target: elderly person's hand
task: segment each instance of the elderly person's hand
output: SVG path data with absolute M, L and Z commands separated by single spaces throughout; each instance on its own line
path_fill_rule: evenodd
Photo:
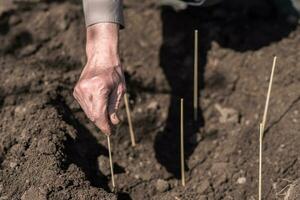
M 113 126 L 119 123 L 117 112 L 120 102 L 124 94 L 126 89 L 123 71 L 118 54 L 118 34 L 119 28 L 117 24 L 113 23 L 100 23 L 87 27 L 87 41 L 86 45 L 87 63 L 82 72 L 79 80 L 74 89 L 73 95 L 80 105 L 89 119 L 94 122 L 97 127 L 105 134 L 111 135 Z

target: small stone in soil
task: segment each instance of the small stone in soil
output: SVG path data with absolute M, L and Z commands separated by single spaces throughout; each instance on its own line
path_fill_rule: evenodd
M 37 49 L 38 48 L 37 45 L 31 44 L 29 45 L 28 45 L 21 50 L 20 53 L 19 53 L 21 57 L 26 56 L 28 56 L 34 53 Z
M 162 192 L 166 192 L 169 188 L 169 183 L 167 181 L 160 179 L 158 179 L 156 183 L 156 187 L 157 191 Z
M 17 165 L 18 164 L 14 162 L 10 162 L 10 166 L 11 168 L 15 168 Z
M 153 101 L 149 103 L 147 107 L 148 110 L 158 110 L 159 109 L 159 105 L 158 102 L 154 101 Z
M 98 165 L 99 169 L 103 175 L 107 176 L 110 175 L 110 169 L 109 158 L 106 157 L 102 155 L 100 155 L 97 160 L 98 160 Z
M 215 104 L 215 108 L 217 109 L 221 116 L 220 115 L 219 122 L 222 123 L 238 123 L 239 121 L 239 115 L 238 111 L 234 110 L 236 109 L 221 107 L 221 105 L 217 104 Z
M 240 184 L 245 184 L 246 182 L 246 178 L 245 177 L 241 177 L 237 179 L 237 183 Z

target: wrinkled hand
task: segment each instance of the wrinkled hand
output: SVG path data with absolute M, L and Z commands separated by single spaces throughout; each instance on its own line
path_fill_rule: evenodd
M 103 68 L 90 72 L 84 73 L 75 87 L 73 95 L 79 103 L 89 119 L 96 124 L 97 127 L 101 129 L 102 132 L 108 135 L 112 134 L 112 125 L 115 125 L 119 123 L 119 120 L 117 116 L 117 111 L 125 91 L 125 83 L 123 73 L 121 66 L 113 66 L 115 67 Z
M 119 63 L 119 58 L 116 50 L 114 50 L 116 45 L 112 45 L 116 39 L 117 35 L 115 32 L 117 30 L 115 25 L 107 25 L 103 25 L 95 26 L 88 29 L 87 34 L 87 55 L 88 61 L 82 72 L 79 80 L 74 89 L 73 95 L 80 105 L 89 119 L 105 134 L 110 135 L 112 132 L 113 125 L 119 124 L 119 120 L 117 113 L 118 108 L 126 89 L 124 76 L 122 67 Z M 97 39 L 99 34 L 100 39 Z M 105 38 L 106 34 L 108 38 Z

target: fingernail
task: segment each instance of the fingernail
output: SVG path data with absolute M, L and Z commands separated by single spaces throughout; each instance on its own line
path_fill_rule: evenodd
M 120 121 L 116 114 L 117 113 L 113 113 L 112 115 L 111 113 L 111 122 L 115 125 L 117 125 Z

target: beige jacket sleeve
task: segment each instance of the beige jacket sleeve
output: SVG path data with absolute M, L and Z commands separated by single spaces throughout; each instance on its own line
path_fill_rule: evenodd
M 83 7 L 85 16 L 85 20 L 86 26 L 90 26 L 97 23 L 101 23 L 108 22 L 115 23 L 119 24 L 122 29 L 124 27 L 123 6 L 122 0 L 82 0 L 83 2 Z

